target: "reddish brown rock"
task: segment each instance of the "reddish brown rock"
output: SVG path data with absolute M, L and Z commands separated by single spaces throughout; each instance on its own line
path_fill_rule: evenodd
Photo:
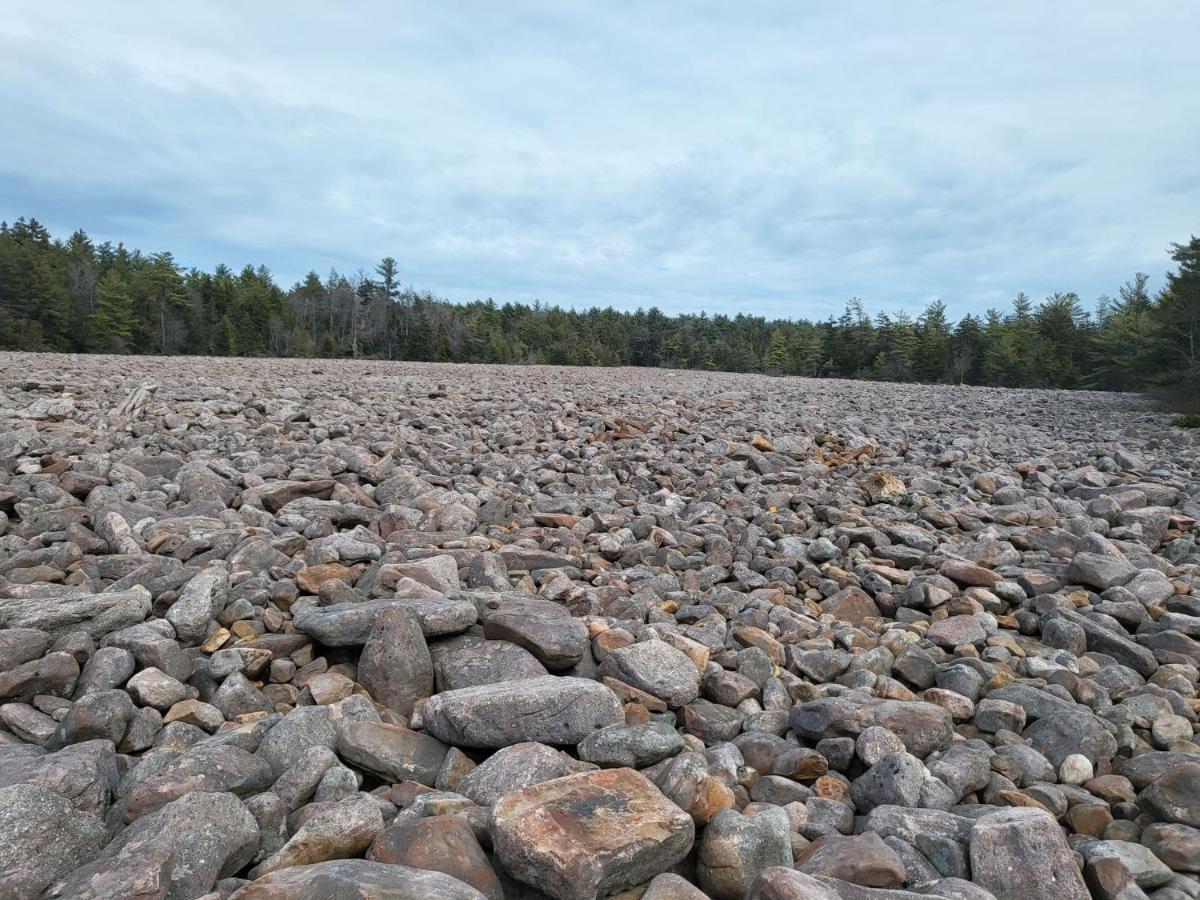
M 880 616 L 880 611 L 873 599 L 860 588 L 851 585 L 839 591 L 820 603 L 821 612 L 832 616 L 839 620 L 861 625 L 865 619 Z
M 644 882 L 679 862 L 691 849 L 695 829 L 691 818 L 668 799 L 644 776 L 634 770 L 622 768 L 570 775 L 507 794 L 493 808 L 495 851 L 511 875 L 558 900 L 585 900 L 614 893 Z
M 379 834 L 367 852 L 367 859 L 390 864 L 398 864 L 445 873 L 475 888 L 491 900 L 503 900 L 504 894 L 499 881 L 470 826 L 465 820 L 454 815 L 437 815 L 418 819 L 389 827 Z

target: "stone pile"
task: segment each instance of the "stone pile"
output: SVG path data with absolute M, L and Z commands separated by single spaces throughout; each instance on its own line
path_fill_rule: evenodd
M 0 898 L 453 898 L 858 900 L 1200 897 L 1200 568 L 1198 442 L 1132 396 L 874 384 L 667 371 L 478 367 L 319 361 L 171 360 L 0 354 Z

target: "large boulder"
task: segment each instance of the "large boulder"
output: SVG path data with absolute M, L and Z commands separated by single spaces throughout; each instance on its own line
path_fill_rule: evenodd
M 496 802 L 492 815 L 495 850 L 508 872 L 521 881 L 558 900 L 591 900 L 633 887 L 672 867 L 686 856 L 694 839 L 693 819 L 668 800 L 647 778 L 630 769 L 610 769 L 567 776 L 509 793 Z
M 111 632 L 143 622 L 150 615 L 152 598 L 149 591 L 140 585 L 128 590 L 110 593 L 20 598 L 0 598 L 0 622 L 7 629 L 26 628 L 38 629 L 55 639 L 75 631 L 86 631 L 93 640 L 98 640 Z
M 448 691 L 431 697 L 423 707 L 426 729 L 447 744 L 476 748 L 498 748 L 525 741 L 572 746 L 597 729 L 624 721 L 621 703 L 611 690 L 595 681 L 571 677 L 544 676 L 536 678 Z
M 28 871 L 31 882 L 38 885 L 40 890 L 80 866 L 91 862 L 107 844 L 109 836 L 103 821 L 96 815 L 75 809 L 67 799 L 46 787 L 33 784 L 19 784 L 0 788 L 0 871 L 11 869 L 24 869 Z
M 1015 808 L 985 815 L 978 819 L 970 833 L 969 850 L 972 880 L 993 893 L 998 900 L 1027 900 L 1030 885 L 1037 885 L 1038 895 L 1049 900 L 1090 900 L 1090 894 L 1076 865 L 1064 835 L 1054 818 L 1041 809 Z
M 485 896 L 469 885 L 444 873 L 414 868 L 408 866 L 357 859 L 347 859 L 290 867 L 271 872 L 236 890 L 228 900 L 365 900 L 486 900 Z
M 369 633 L 358 662 L 358 680 L 374 699 L 406 717 L 410 715 L 415 702 L 430 696 L 434 685 L 433 663 L 418 618 L 411 610 L 403 607 L 394 607 L 380 612 Z
M 234 794 L 196 792 L 180 798 L 137 820 L 109 843 L 96 861 L 77 869 L 50 889 L 46 897 L 103 900 L 116 897 L 164 896 L 168 898 L 196 898 L 210 891 L 219 879 L 235 874 L 249 863 L 258 847 L 259 833 L 255 819 Z

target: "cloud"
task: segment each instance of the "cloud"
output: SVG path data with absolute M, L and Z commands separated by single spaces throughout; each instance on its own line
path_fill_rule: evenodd
M 1165 248 L 1193 232 L 1200 175 L 1200 104 L 1193 90 L 1200 68 L 1192 43 L 1200 13 L 1193 4 L 1041 3 L 1021 0 L 990 9 L 933 2 L 817 4 L 461 3 L 439 7 L 367 3 L 123 4 L 120 13 L 81 2 L 48 4 L 16 0 L 0 24 L 0 217 L 36 216 L 61 233 L 75 228 L 149 250 L 170 249 L 187 265 L 265 263 L 286 283 L 332 266 L 351 271 L 393 254 L 412 284 L 455 299 L 542 300 L 554 303 L 824 317 L 859 295 L 872 310 L 914 310 L 941 296 L 955 316 L 1007 303 L 1014 294 L 1077 290 L 1088 302 L 1142 269 L 1159 279 L 1168 266 Z

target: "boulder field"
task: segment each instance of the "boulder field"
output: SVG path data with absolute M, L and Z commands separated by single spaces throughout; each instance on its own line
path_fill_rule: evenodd
M 307 360 L 170 359 L 0 354 L 0 898 L 551 900 L 918 900 L 1188 900 L 1200 897 L 1200 470 L 1200 442 L 1136 395 L 924 386 L 693 372 Z

